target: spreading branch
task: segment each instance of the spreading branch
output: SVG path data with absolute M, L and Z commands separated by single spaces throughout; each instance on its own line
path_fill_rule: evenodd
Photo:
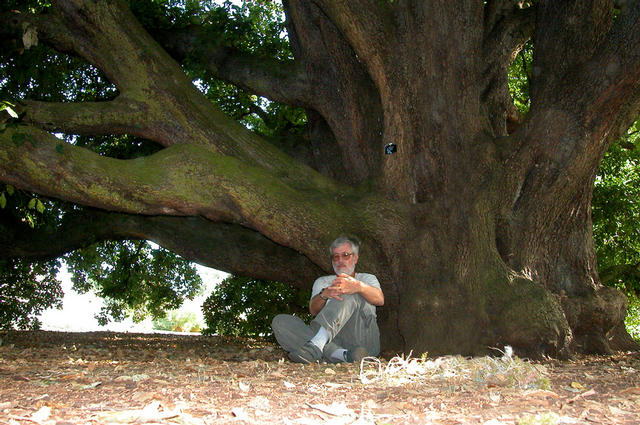
M 513 147 L 520 157 L 514 164 L 526 175 L 534 167 L 544 166 L 558 171 L 546 175 L 551 180 L 543 185 L 547 187 L 554 182 L 575 187 L 593 178 L 600 160 L 609 145 L 626 130 L 637 117 L 640 109 L 640 3 L 634 2 L 624 8 L 611 28 L 609 15 L 601 10 L 603 6 L 599 5 L 600 12 L 589 9 L 571 8 L 574 13 L 578 9 L 585 13 L 577 17 L 568 12 L 566 19 L 580 22 L 577 28 L 588 26 L 597 15 L 604 21 L 593 24 L 602 31 L 588 30 L 593 44 L 580 53 L 569 53 L 565 62 L 556 57 L 556 44 L 564 46 L 562 51 L 570 49 L 570 37 L 557 33 L 558 41 L 554 44 L 547 42 L 541 49 L 536 45 L 532 85 L 540 85 L 544 80 L 544 89 L 538 87 L 532 101 L 531 111 L 526 124 L 516 136 Z M 574 170 L 581 170 L 581 175 L 575 175 Z M 588 167 L 574 166 L 587 163 Z M 552 33 L 556 24 L 550 24 Z M 541 187 L 539 182 L 531 187 Z M 555 126 L 548 126 L 552 120 Z M 610 29 L 603 34 L 604 28 Z
M 17 112 L 24 115 L 24 122 L 31 124 L 48 131 L 72 134 L 95 135 L 117 135 L 128 134 L 149 139 L 163 141 L 166 145 L 181 139 L 176 137 L 170 139 L 164 134 L 158 134 L 157 130 L 161 123 L 150 116 L 149 104 L 121 97 L 112 101 L 98 102 L 57 102 L 23 101 L 14 108 Z M 174 130 L 173 135 L 178 136 Z
M 386 30 L 395 24 L 392 11 L 393 5 L 386 2 L 375 2 L 360 0 L 313 0 L 339 29 L 359 57 L 367 64 L 370 72 L 382 69 L 386 60 L 384 52 L 379 46 L 389 46 L 388 41 L 393 37 L 391 32 Z
M 210 73 L 218 78 L 243 88 L 251 92 L 288 105 L 300 107 L 313 107 L 313 99 L 310 95 L 312 89 L 308 80 L 306 73 L 292 62 L 279 61 L 273 58 L 250 54 L 231 47 L 221 46 L 212 39 L 212 35 L 204 28 L 193 25 L 183 29 L 163 32 L 154 29 L 153 35 L 176 60 L 181 61 L 188 57 L 197 59 L 198 63 Z
M 200 217 L 143 216 L 109 212 L 92 209 L 85 209 L 65 214 L 62 223 L 56 229 L 40 228 L 33 229 L 26 224 L 6 214 L 0 214 L 0 258 L 15 257 L 45 259 L 58 257 L 73 250 L 83 248 L 104 240 L 144 239 L 153 241 L 191 261 L 231 273 L 260 279 L 277 280 L 303 286 L 323 271 L 303 255 L 289 248 L 276 244 L 258 233 L 244 227 L 223 223 L 215 223 Z
M 0 180 L 31 191 L 85 205 L 137 214 L 154 214 L 202 216 L 212 220 L 238 224 L 256 230 L 282 245 L 298 248 L 306 254 L 309 247 L 304 241 L 313 240 L 329 240 L 335 231 L 334 223 L 340 223 L 347 228 L 357 228 L 366 217 L 356 212 L 344 198 L 349 192 L 311 171 L 299 180 L 294 180 L 296 167 L 291 167 L 291 176 L 277 176 L 260 167 L 252 166 L 233 157 L 220 155 L 203 147 L 192 145 L 180 145 L 167 148 L 149 156 L 130 160 L 120 160 L 103 157 L 88 150 L 65 143 L 47 133 L 24 126 L 5 130 L 0 135 Z
M 536 103 L 536 99 L 542 89 L 547 90 L 556 90 L 567 81 L 567 72 L 587 62 L 599 47 L 609 31 L 613 22 L 614 6 L 612 0 L 588 0 L 580 1 L 562 0 L 560 1 L 542 1 L 537 5 L 535 44 L 535 53 L 533 75 L 531 89 L 532 106 Z

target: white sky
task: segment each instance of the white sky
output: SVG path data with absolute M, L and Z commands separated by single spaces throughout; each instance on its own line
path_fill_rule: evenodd
M 133 323 L 130 319 L 120 322 L 112 322 L 105 326 L 100 326 L 94 316 L 98 313 L 103 305 L 102 299 L 91 293 L 79 294 L 71 289 L 70 275 L 64 266 L 58 276 L 62 283 L 64 294 L 62 310 L 48 309 L 40 315 L 43 330 L 69 331 L 76 332 L 85 332 L 101 330 L 107 330 L 119 332 L 146 332 L 152 330 L 152 324 L 150 319 L 138 324 Z M 200 322 L 204 323 L 202 317 L 201 306 L 216 284 L 228 276 L 228 274 L 217 270 L 198 265 L 196 267 L 203 281 L 204 288 L 206 288 L 204 295 L 191 300 L 186 300 L 179 311 L 194 312 Z

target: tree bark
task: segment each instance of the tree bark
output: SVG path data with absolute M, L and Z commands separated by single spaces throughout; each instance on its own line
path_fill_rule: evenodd
M 122 234 L 151 239 L 190 258 L 225 270 L 309 286 L 314 276 L 330 268 L 326 246 L 340 233 L 356 234 L 364 242 L 358 269 L 378 275 L 387 299 L 379 314 L 385 351 L 477 354 L 511 344 L 518 354 L 566 356 L 574 351 L 603 353 L 632 345 L 621 329 L 626 303 L 623 295 L 600 284 L 591 233 L 590 201 L 595 173 L 606 148 L 634 121 L 640 110 L 640 3 L 626 2 L 615 21 L 613 1 L 542 1 L 523 10 L 507 1 L 444 1 L 289 0 L 284 3 L 294 60 L 279 65 L 234 49 L 214 49 L 200 30 L 189 29 L 171 39 L 141 26 L 122 1 L 58 0 L 47 18 L 29 17 L 44 41 L 60 51 L 81 56 L 104 72 L 119 90 L 116 100 L 98 104 L 49 104 L 24 100 L 22 123 L 0 133 L 0 179 L 15 186 L 89 206 L 131 214 L 184 216 L 126 218 L 137 223 Z M 228 118 L 195 89 L 175 60 L 196 55 L 218 76 L 255 93 L 308 109 L 310 152 L 302 163 Z M 155 141 L 166 148 L 145 158 L 123 161 L 106 158 L 60 141 L 48 133 L 57 131 L 82 134 L 133 134 Z M 536 48 L 530 112 L 512 134 L 506 134 L 506 119 L 514 114 L 506 79 L 509 62 L 532 34 Z M 395 144 L 397 153 L 384 155 L 386 145 Z M 222 237 L 232 244 L 226 253 L 219 243 Z

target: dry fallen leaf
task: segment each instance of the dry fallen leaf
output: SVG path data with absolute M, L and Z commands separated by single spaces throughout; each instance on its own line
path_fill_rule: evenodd
M 586 388 L 583 385 L 577 382 L 573 381 L 572 383 L 571 381 L 571 387 L 579 390 L 583 390 Z
M 41 422 L 46 420 L 50 417 L 51 413 L 51 408 L 47 406 L 43 406 L 37 411 L 31 415 L 31 419 L 37 422 Z
M 132 400 L 140 402 L 143 402 L 154 399 L 155 393 L 153 392 L 135 392 L 132 397 Z
M 345 403 L 339 402 L 334 402 L 330 405 L 316 404 L 307 403 L 308 406 L 312 408 L 334 416 L 356 416 L 355 411 L 347 407 Z
M 523 393 L 524 395 L 534 397 L 548 397 L 559 398 L 558 394 L 552 391 L 548 390 L 528 390 Z
M 98 416 L 98 421 L 101 423 L 120 423 L 143 422 L 150 422 L 174 418 L 180 416 L 180 409 L 173 410 L 165 409 L 159 401 L 154 401 L 140 410 L 131 410 L 108 412 L 101 412 Z
M 82 386 L 81 389 L 85 390 L 86 389 L 90 389 L 95 388 L 103 383 L 100 381 L 96 381 L 96 382 Z
M 255 409 L 260 409 L 265 410 L 269 409 L 270 405 L 269 399 L 263 396 L 258 396 L 254 398 L 249 402 L 248 406 Z
M 333 389 L 343 387 L 343 384 L 336 383 L 330 382 L 325 382 L 323 385 L 329 388 Z
M 375 400 L 371 399 L 367 399 L 362 405 L 363 408 L 371 409 L 375 409 L 379 408 L 379 405 Z
M 246 411 L 241 407 L 235 407 L 237 408 L 233 408 L 231 412 L 232 412 L 233 416 L 238 420 L 245 421 L 249 421 L 249 417 Z
M 614 406 L 607 406 L 610 412 L 615 415 L 625 415 L 630 414 L 630 412 L 620 409 Z
M 620 391 L 620 394 L 627 395 L 640 395 L 640 387 L 631 387 Z

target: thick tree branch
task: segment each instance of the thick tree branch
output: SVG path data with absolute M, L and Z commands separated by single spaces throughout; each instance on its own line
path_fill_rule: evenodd
M 541 174 L 532 168 L 555 169 L 545 177 L 552 179 L 543 186 L 548 188 L 551 180 L 561 182 L 564 187 L 570 180 L 572 186 L 589 181 L 595 174 L 599 161 L 609 145 L 627 129 L 640 113 L 640 2 L 633 2 L 623 8 L 607 35 L 596 31 L 587 32 L 587 38 L 598 44 L 584 49 L 590 54 L 588 62 L 582 54 L 570 53 L 566 62 L 556 64 L 545 55 L 553 55 L 553 42 L 547 41 L 534 66 L 538 84 L 545 82 L 544 89 L 538 87 L 526 125 L 515 135 L 513 147 L 519 158 L 513 165 L 524 173 Z M 590 24 L 595 12 L 588 9 L 579 24 L 574 23 L 574 29 Z M 542 76 L 540 60 L 551 68 L 563 74 Z M 556 44 L 569 43 L 564 34 L 560 34 Z M 604 21 L 595 27 L 609 27 L 605 24 L 609 19 L 607 13 L 599 13 L 605 16 Z M 582 9 L 582 5 L 569 10 Z M 539 182 L 531 187 L 541 187 Z M 559 180 L 560 175 L 566 176 Z M 574 16 L 574 20 L 581 20 Z
M 502 20 L 506 14 L 510 13 L 514 8 L 516 6 L 513 1 L 509 0 L 486 0 L 484 7 L 484 15 L 485 33 L 490 31 Z
M 240 131 L 240 127 L 227 117 L 199 93 L 176 62 L 146 33 L 122 1 L 104 2 L 59 0 L 49 13 L 37 16 L 15 14 L 11 19 L 13 31 L 23 31 L 27 28 L 36 28 L 39 40 L 59 51 L 82 57 L 101 70 L 121 93 L 117 100 L 100 104 L 90 104 L 82 105 L 33 103 L 34 108 L 26 110 L 25 120 L 46 129 L 62 129 L 87 135 L 104 134 L 106 124 L 115 124 L 114 132 L 125 131 L 153 140 L 165 146 L 182 143 L 196 143 L 215 146 L 221 151 L 229 152 L 238 149 L 232 139 Z M 88 124 L 94 111 L 93 119 L 98 125 Z
M 391 47 L 394 43 L 389 43 L 394 37 L 392 32 L 387 29 L 394 28 L 398 23 L 394 21 L 393 5 L 388 2 L 384 2 L 364 0 L 314 0 L 313 2 L 321 9 L 338 28 L 360 59 L 367 64 L 367 68 L 373 79 L 378 82 L 383 81 L 384 77 L 380 74 L 386 68 L 385 63 L 393 57 L 385 51 L 384 46 Z
M 167 125 L 163 126 L 164 122 L 153 118 L 148 104 L 120 96 L 113 101 L 97 102 L 58 103 L 54 102 L 24 101 L 15 108 L 17 112 L 24 115 L 24 122 L 32 124 L 48 131 L 72 134 L 95 135 L 110 135 L 129 134 L 149 139 L 162 141 L 168 144 L 169 140 Z M 176 128 L 170 131 L 174 142 L 184 135 L 180 128 Z M 162 133 L 157 132 L 159 128 L 163 129 Z
M 215 35 L 210 34 L 207 28 L 192 25 L 187 28 L 162 32 L 151 28 L 149 30 L 171 54 L 175 59 L 182 60 L 188 56 L 190 61 L 195 61 L 220 79 L 232 83 L 252 92 L 289 105 L 306 107 L 309 116 L 318 112 L 331 127 L 338 145 L 331 148 L 333 155 L 342 151 L 343 163 L 325 173 L 327 140 L 319 147 L 313 147 L 316 167 L 326 175 L 351 183 L 358 183 L 367 179 L 370 174 L 375 174 L 379 161 L 380 143 L 377 139 L 380 132 L 378 123 L 370 118 L 378 115 L 379 101 L 377 93 L 358 58 L 337 29 L 316 6 L 308 2 L 284 1 L 291 47 L 296 57 L 295 62 L 285 62 L 251 55 L 232 48 L 221 46 Z M 351 76 L 360 74 L 361 78 L 355 79 Z
M 590 58 L 607 35 L 613 22 L 614 5 L 612 0 L 545 0 L 538 3 L 537 9 L 535 42 L 535 52 L 531 90 L 532 106 L 535 106 L 536 99 L 543 87 L 555 89 L 565 81 L 567 71 L 584 63 Z
M 635 1 L 623 7 L 612 29 L 605 40 L 601 44 L 589 64 L 584 66 L 580 77 L 571 85 L 577 91 L 587 83 L 589 88 L 577 106 L 585 106 L 585 126 L 599 136 L 607 146 L 634 122 L 640 112 L 640 2 Z
M 324 12 L 341 30 L 351 43 L 355 50 L 367 57 L 372 57 L 379 53 L 370 50 L 373 44 L 382 45 L 385 37 L 391 34 L 385 29 L 385 25 L 392 22 L 392 10 L 393 6 L 386 2 L 363 0 L 313 0 Z
M 296 177 L 296 166 L 290 166 L 291 175 L 276 175 L 260 167 L 252 166 L 233 157 L 223 156 L 199 146 L 189 145 L 174 146 L 149 156 L 132 160 L 119 160 L 102 157 L 88 150 L 65 143 L 47 133 L 27 127 L 6 129 L 0 136 L 0 180 L 20 188 L 90 206 L 139 214 L 200 215 L 212 220 L 234 223 L 256 230 L 281 245 L 292 247 L 310 256 L 313 262 L 325 257 L 318 252 L 308 253 L 309 246 L 304 241 L 315 240 L 329 241 L 336 231 L 335 224 L 339 222 L 344 229 L 357 229 L 370 220 L 377 220 L 381 210 L 377 207 L 366 212 L 356 209 L 344 197 L 355 195 L 309 169 L 307 174 Z
M 382 124 L 377 118 L 382 114 L 379 95 L 365 67 L 337 26 L 312 2 L 297 0 L 284 0 L 284 4 L 291 47 L 299 67 L 305 70 L 311 89 L 310 95 L 313 99 L 313 110 L 308 110 L 310 133 L 318 135 L 318 128 L 324 133 L 328 126 L 333 134 L 311 139 L 322 141 L 312 146 L 319 169 L 332 169 L 322 172 L 347 183 L 360 183 L 379 173 L 380 161 Z M 341 164 L 335 164 L 334 156 L 340 156 Z
M 141 216 L 86 209 L 80 212 L 66 213 L 60 227 L 53 230 L 42 228 L 34 229 L 0 211 L 0 257 L 55 258 L 73 250 L 86 247 L 102 240 L 142 239 L 151 240 L 191 261 L 241 276 L 281 281 L 307 287 L 310 281 L 325 272 L 302 254 L 273 242 L 258 233 L 236 225 L 217 223 L 197 217 Z
M 24 120 L 48 129 L 63 128 L 103 133 L 100 125 L 92 126 L 88 124 L 87 112 L 109 112 L 105 119 L 124 123 L 123 130 L 131 130 L 133 134 L 148 138 L 166 146 L 186 143 L 207 146 L 211 150 L 263 168 L 299 182 L 307 181 L 311 170 L 295 162 L 272 145 L 256 136 L 224 114 L 196 89 L 178 65 L 144 30 L 122 1 L 106 2 L 59 0 L 54 14 L 70 36 L 60 36 L 63 40 L 62 46 L 84 57 L 104 71 L 116 84 L 121 93 L 118 99 L 107 105 L 90 104 L 86 108 L 75 105 L 58 105 L 34 104 L 38 108 L 30 110 L 36 115 L 30 117 L 28 108 Z M 65 121 L 64 113 L 55 112 L 56 106 L 62 106 L 63 112 L 71 112 L 76 120 Z M 96 116 L 96 121 L 100 124 L 101 118 Z M 60 39 L 52 36 L 54 42 Z
M 313 100 L 311 96 L 312 89 L 304 71 L 291 62 L 283 62 L 270 57 L 263 57 L 249 54 L 233 48 L 220 46 L 213 37 L 205 28 L 190 26 L 184 29 L 161 32 L 156 30 L 152 32 L 154 36 L 176 60 L 181 61 L 188 57 L 194 60 L 218 78 L 243 88 L 251 92 L 285 104 L 301 107 L 311 107 Z

